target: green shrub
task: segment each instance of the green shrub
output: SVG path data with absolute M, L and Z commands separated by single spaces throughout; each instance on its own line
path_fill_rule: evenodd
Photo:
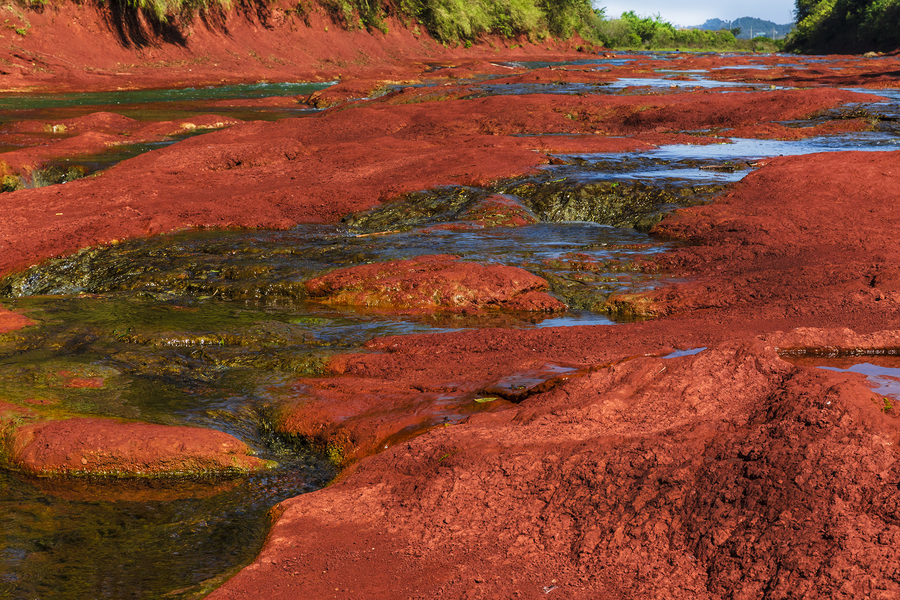
M 845 52 L 890 51 L 900 46 L 900 0 L 796 0 L 797 24 L 789 36 L 785 47 L 790 50 L 804 52 Z

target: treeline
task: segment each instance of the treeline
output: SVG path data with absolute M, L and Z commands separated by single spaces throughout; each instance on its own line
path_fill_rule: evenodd
M 397 18 L 410 28 L 423 27 L 437 40 L 448 43 L 473 41 L 487 33 L 511 37 L 526 36 L 533 39 L 538 39 L 551 35 L 567 39 L 577 32 L 588 40 L 593 40 L 599 19 L 588 0 L 294 0 L 292 7 L 280 6 L 302 17 L 307 17 L 315 10 L 323 9 L 344 28 L 387 31 L 389 17 Z M 160 21 L 182 20 L 202 12 L 229 10 L 236 5 L 265 5 L 272 0 L 110 0 L 123 3 Z
M 641 17 L 630 11 L 623 13 L 619 19 L 606 19 L 602 10 L 597 10 L 600 22 L 596 32 L 597 37 L 606 47 L 624 49 L 697 49 L 774 52 L 781 49 L 783 42 L 760 36 L 752 39 L 742 40 L 737 39 L 736 35 L 740 33 L 740 28 L 724 29 L 715 31 L 700 29 L 679 29 L 659 16 L 649 17 Z
M 900 48 L 900 0 L 795 0 L 797 24 L 787 41 L 787 49 L 809 53 L 888 51 Z
M 729 21 L 724 21 L 717 18 L 708 20 L 695 28 L 700 29 L 718 30 L 725 29 L 740 29 L 740 33 L 736 34 L 737 39 L 748 39 L 753 38 L 755 33 L 759 36 L 767 36 L 775 39 L 784 38 L 793 28 L 793 23 L 782 24 L 778 24 L 772 21 L 751 17 L 742 17 Z

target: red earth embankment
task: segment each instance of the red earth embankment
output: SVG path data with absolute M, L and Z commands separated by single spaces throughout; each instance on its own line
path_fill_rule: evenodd
M 430 38 L 419 25 L 386 18 L 387 32 L 343 29 L 318 4 L 306 5 L 307 14 L 300 14 L 296 3 L 276 2 L 237 6 L 234 10 L 222 12 L 211 9 L 202 17 L 161 24 L 131 11 L 124 11 L 122 4 L 98 2 L 52 2 L 27 9 L 10 3 L 0 8 L 5 24 L 0 42 L 0 91 L 22 91 L 26 90 L 69 91 L 179 87 L 271 81 L 327 81 L 339 79 L 365 79 L 394 82 L 417 81 L 430 62 L 497 58 L 502 51 L 504 60 L 555 57 L 585 44 L 578 38 L 566 41 L 548 39 L 536 45 L 518 40 L 493 39 L 472 49 L 447 47 Z

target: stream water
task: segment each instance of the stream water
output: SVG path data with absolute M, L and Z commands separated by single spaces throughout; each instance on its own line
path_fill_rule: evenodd
M 201 595 L 256 556 L 268 527 L 267 511 L 279 500 L 322 487 L 336 474 L 334 466 L 316 450 L 280 439 L 268 431 L 267 412 L 298 378 L 320 374 L 329 355 L 354 350 L 375 336 L 478 327 L 537 327 L 616 323 L 603 304 L 610 294 L 649 290 L 665 280 L 634 268 L 635 260 L 670 247 L 644 232 L 671 208 L 704 202 L 751 171 L 755 160 L 770 156 L 840 150 L 894 150 L 898 141 L 887 118 L 880 130 L 792 142 L 747 140 L 712 146 L 671 146 L 641 153 L 568 155 L 536 175 L 499 183 L 489 189 L 456 186 L 412 194 L 373 212 L 349 216 L 340 226 L 301 226 L 289 231 L 191 232 L 88 249 L 0 280 L 4 306 L 27 313 L 39 325 L 0 337 L 0 396 L 10 402 L 49 406 L 74 414 L 113 416 L 165 424 L 189 424 L 228 431 L 280 466 L 273 471 L 244 478 L 177 481 L 35 480 L 0 471 L 0 598 L 186 598 Z M 572 310 L 558 317 L 497 312 L 473 317 L 459 314 L 397 315 L 321 306 L 307 299 L 303 281 L 334 268 L 436 253 L 456 254 L 466 260 L 517 266 L 543 276 Z M 307 109 L 209 108 L 210 100 L 310 93 L 322 86 L 272 85 L 91 95 L 0 97 L 4 119 L 66 118 L 103 110 L 143 120 L 160 120 L 213 112 L 243 118 L 278 119 L 306 114 Z M 439 227 L 463 221 L 466 211 L 492 193 L 508 194 L 541 221 L 529 227 L 458 230 Z M 686 74 L 674 71 L 606 86 L 559 86 L 558 93 L 603 93 L 684 85 L 731 88 L 736 84 L 705 79 L 702 73 L 691 73 L 689 81 L 669 79 Z M 533 93 L 535 87 L 483 84 L 480 93 Z M 896 102 L 866 105 L 871 114 L 894 115 Z M 577 61 L 583 65 L 613 66 L 635 58 Z M 72 387 L 73 379 L 101 381 L 101 386 Z

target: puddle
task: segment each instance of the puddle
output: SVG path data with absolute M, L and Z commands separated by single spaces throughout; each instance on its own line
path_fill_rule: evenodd
M 268 511 L 274 502 L 322 487 L 335 474 L 333 469 L 319 460 L 298 456 L 283 460 L 284 466 L 275 473 L 235 481 L 167 483 L 156 481 L 116 485 L 91 480 L 67 481 L 28 480 L 0 471 L 0 518 L 4 522 L 0 560 L 0 596 L 11 598 L 44 598 L 80 600 L 86 598 L 194 598 L 208 585 L 239 565 L 251 561 L 263 544 L 269 519 Z
M 707 347 L 699 347 L 697 348 L 681 350 L 677 350 L 673 352 L 662 357 L 664 359 L 671 359 L 681 357 L 690 356 L 698 354 L 707 349 Z
M 629 88 L 647 87 L 656 89 L 665 88 L 699 88 L 703 89 L 732 88 L 736 91 L 747 91 L 748 89 L 765 90 L 765 91 L 791 89 L 786 87 L 763 84 L 714 80 L 704 78 L 697 75 L 687 75 L 688 79 L 658 78 L 634 78 L 620 78 L 610 83 L 607 89 L 619 91 Z
M 337 83 L 333 81 L 318 83 L 266 83 L 174 89 L 140 90 L 58 94 L 0 94 L 0 122 L 15 121 L 26 119 L 54 119 L 71 118 L 101 111 L 115 112 L 136 119 L 152 121 L 191 117 L 214 112 L 229 111 L 228 107 L 218 106 L 210 108 L 211 103 L 224 100 L 247 100 L 278 96 L 298 96 L 307 95 Z M 250 114 L 266 113 L 265 109 L 243 110 Z
M 545 391 L 546 384 L 563 375 L 574 373 L 578 369 L 551 364 L 546 364 L 522 373 L 517 373 L 503 377 L 483 390 L 483 395 L 488 396 L 481 401 L 489 400 L 491 396 L 496 396 L 512 402 L 520 402 L 534 393 Z
M 793 141 L 730 138 L 730 143 L 699 145 L 670 145 L 643 152 L 615 154 L 592 154 L 566 155 L 567 158 L 577 159 L 592 167 L 570 175 L 579 181 L 638 181 L 695 184 L 721 184 L 739 181 L 755 168 L 753 162 L 766 158 L 801 155 L 823 152 L 854 151 L 900 151 L 900 138 L 890 132 L 857 132 L 839 135 L 814 137 Z M 565 167 L 549 167 L 566 173 Z M 728 135 L 726 130 L 719 135 Z
M 711 80 L 695 75 L 688 75 L 689 79 L 659 78 L 648 77 L 644 78 L 622 78 L 610 81 L 584 83 L 580 82 L 538 83 L 521 83 L 493 84 L 489 82 L 472 85 L 480 91 L 467 97 L 472 98 L 499 95 L 549 94 L 573 95 L 596 94 L 624 94 L 657 93 L 661 90 L 679 92 L 686 88 L 695 88 L 710 89 L 721 88 L 726 91 L 742 91 L 784 89 L 788 88 L 764 84 Z M 672 71 L 673 75 L 687 73 Z
M 892 355 L 877 356 L 873 355 L 865 357 L 865 361 L 860 357 L 831 358 L 823 356 L 792 356 L 782 356 L 782 359 L 795 365 L 813 367 L 829 371 L 859 373 L 866 376 L 867 383 L 872 389 L 873 393 L 881 397 L 890 399 L 892 405 L 900 402 L 900 356 Z
M 900 401 L 900 364 L 895 367 L 887 367 L 865 362 L 867 363 L 858 363 L 846 368 L 820 365 L 818 368 L 831 371 L 860 373 L 866 375 L 867 381 L 875 394 L 891 398 L 896 401 Z

